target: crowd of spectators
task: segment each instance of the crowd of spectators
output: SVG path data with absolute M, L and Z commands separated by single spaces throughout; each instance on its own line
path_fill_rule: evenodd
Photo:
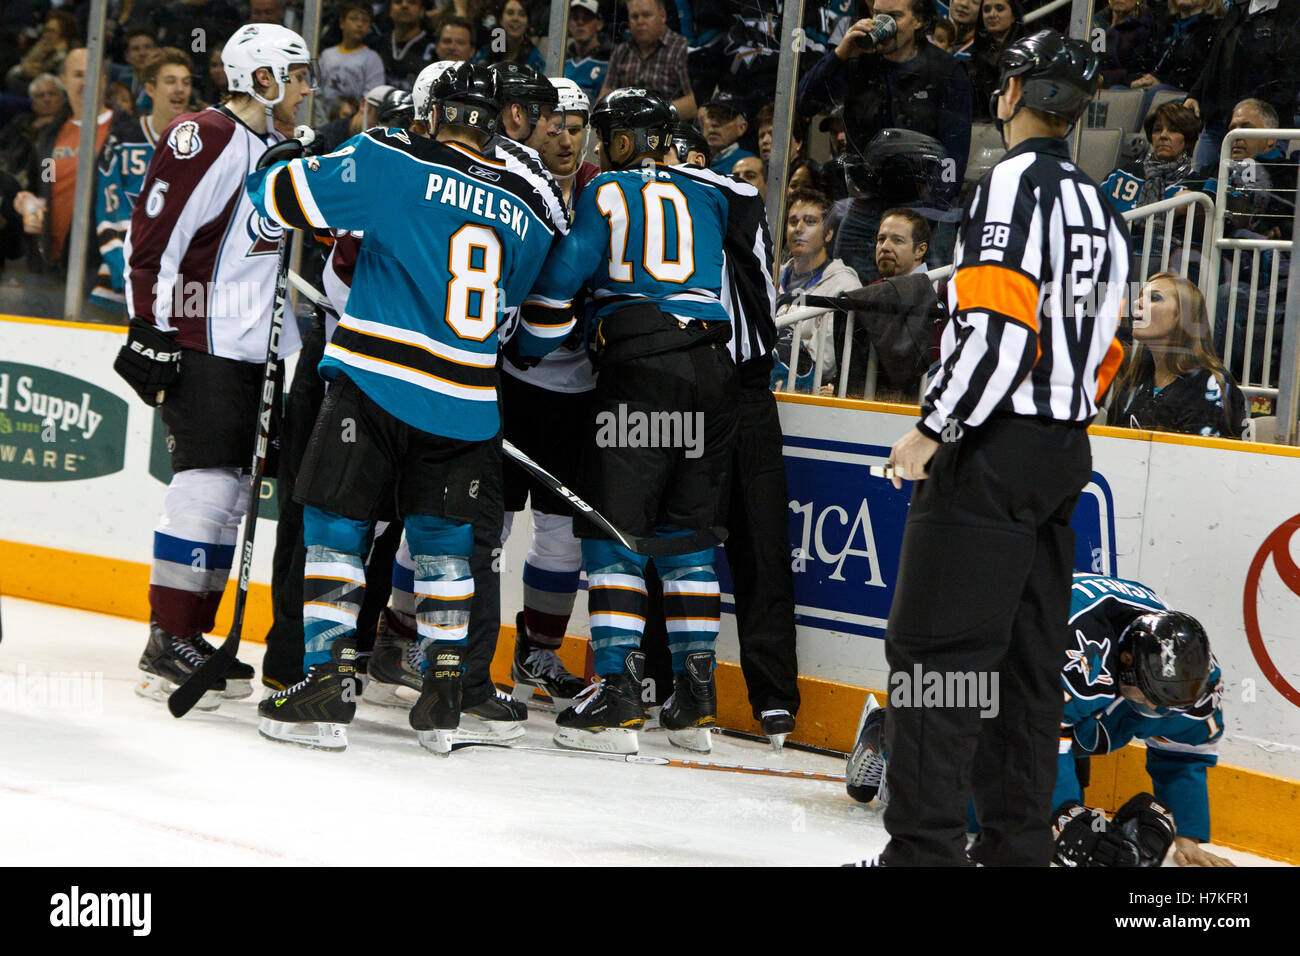
M 988 105 L 998 82 L 998 59 L 1009 42 L 1045 26 L 1068 27 L 1069 6 L 1042 16 L 1040 0 L 834 0 L 805 4 L 785 186 L 789 220 L 805 245 L 813 212 L 825 228 L 824 254 L 863 286 L 891 278 L 880 268 L 879 239 L 886 215 L 905 208 L 927 269 L 949 264 L 963 200 L 990 162 L 989 151 L 972 152 L 973 134 L 991 122 Z M 781 45 L 782 0 L 568 0 L 567 45 L 561 52 L 548 39 L 553 0 L 324 0 L 318 45 L 321 76 L 310 122 L 355 127 L 369 92 L 383 85 L 409 89 L 421 68 L 435 60 L 511 61 L 545 71 L 562 55 L 564 73 L 596 100 L 619 86 L 643 86 L 671 96 L 681 120 L 695 123 L 710 145 L 712 169 L 750 182 L 766 196 L 770 180 L 774 105 Z M 1095 11 L 1091 40 L 1102 57 L 1105 88 L 1145 91 L 1142 130 L 1104 184 L 1107 196 L 1123 210 L 1188 191 L 1218 189 L 1218 147 L 1230 130 L 1296 125 L 1300 67 L 1300 0 L 1110 0 Z M 0 260 L 24 257 L 28 269 L 58 273 L 66 256 L 80 124 L 79 72 L 84 73 L 85 2 L 51 7 L 49 0 L 21 0 L 4 6 L 0 62 Z M 144 78 L 163 48 L 177 48 L 193 60 L 191 110 L 220 101 L 226 85 L 220 57 L 224 39 L 244 21 L 275 22 L 302 29 L 302 0 L 109 0 L 105 67 L 98 119 L 101 143 L 118 116 L 149 116 L 154 107 Z M 1287 237 L 1296 179 L 1293 144 L 1242 135 L 1229 176 L 1229 226 L 1237 236 Z M 873 14 L 888 14 L 897 24 L 894 34 L 874 44 L 867 40 Z M 811 254 L 787 248 L 780 270 Z M 1255 371 L 1231 365 L 1229 373 L 1254 381 Z M 1238 323 L 1258 307 L 1253 301 L 1237 309 Z

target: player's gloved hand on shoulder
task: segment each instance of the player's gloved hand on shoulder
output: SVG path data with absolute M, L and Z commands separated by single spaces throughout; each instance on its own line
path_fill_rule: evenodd
M 178 378 L 180 370 L 181 350 L 176 343 L 177 330 L 163 331 L 149 321 L 132 317 L 129 326 L 127 339 L 115 359 L 113 368 L 149 406 L 156 406 L 162 403 L 165 390 Z
M 1101 812 L 1072 801 L 1064 804 L 1054 813 L 1053 834 L 1055 842 L 1054 861 L 1063 867 L 1135 867 L 1140 865 L 1140 852 L 1138 847 L 1114 827 Z
M 272 166 L 277 163 L 297 159 L 307 154 L 302 142 L 294 137 L 281 142 L 274 144 L 265 151 L 259 159 L 256 168 L 260 170 Z
M 1149 793 L 1139 793 L 1126 802 L 1116 813 L 1112 825 L 1122 833 L 1138 848 L 1140 855 L 1140 865 L 1146 867 L 1157 867 L 1161 865 L 1176 836 L 1176 825 L 1171 812 L 1160 803 Z

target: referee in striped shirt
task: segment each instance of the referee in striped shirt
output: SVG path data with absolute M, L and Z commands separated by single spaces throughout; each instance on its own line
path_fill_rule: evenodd
M 924 400 L 921 421 L 891 451 L 894 481 L 916 480 L 903 540 L 898 583 L 887 628 L 886 652 L 891 671 L 886 740 L 890 802 L 883 817 L 891 839 L 879 861 L 885 865 L 964 865 L 968 807 L 972 797 L 983 833 L 970 858 L 987 865 L 1047 865 L 1052 855 L 1050 818 L 1062 697 L 1058 680 L 1065 651 L 1074 542 L 1069 522 L 1079 494 L 1091 476 L 1091 457 L 1086 428 L 1120 363 L 1118 329 L 1129 260 L 1127 231 L 1092 181 L 1072 163 L 1065 137 L 1099 87 L 1099 60 L 1085 44 L 1048 29 L 1010 45 L 1001 58 L 999 89 L 991 106 L 1009 150 L 981 181 L 961 226 L 949 294 L 951 319 L 942 337 L 940 370 Z M 923 694 L 935 674 L 944 681 L 941 706 Z M 994 691 L 985 700 L 970 692 L 979 686 Z

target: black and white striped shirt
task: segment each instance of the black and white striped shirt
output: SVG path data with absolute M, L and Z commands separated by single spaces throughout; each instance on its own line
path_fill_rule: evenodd
M 1018 143 L 980 182 L 962 223 L 955 254 L 956 271 L 949 287 L 950 320 L 941 340 L 941 368 L 925 398 L 919 430 L 938 440 L 948 424 L 977 426 L 996 412 L 1068 422 L 1087 422 L 1096 414 L 1099 401 L 1118 369 L 1122 352 L 1116 336 L 1127 289 L 1129 254 L 1128 231 L 1094 183 L 1072 163 L 1064 140 L 1043 138 Z
M 749 361 L 768 357 L 774 349 L 777 335 L 774 319 L 776 292 L 771 270 L 773 246 L 767 225 L 765 204 L 754 187 L 710 170 L 688 165 L 673 167 L 675 171 L 716 186 L 727 193 L 728 219 L 723 243 L 724 265 L 720 301 L 734 324 L 728 348 L 737 366 Z

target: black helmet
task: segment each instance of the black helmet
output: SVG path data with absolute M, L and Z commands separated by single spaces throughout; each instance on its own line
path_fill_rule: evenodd
M 1119 676 L 1121 683 L 1137 687 L 1152 704 L 1158 707 L 1189 707 L 1202 697 L 1207 690 L 1212 666 L 1208 637 L 1198 621 L 1183 612 L 1163 611 L 1143 614 L 1131 621 L 1119 638 L 1120 665 Z
M 608 150 L 615 132 L 623 131 L 633 135 L 635 143 L 634 156 L 646 153 L 659 155 L 668 148 L 677 116 L 670 100 L 656 92 L 643 89 L 624 88 L 614 90 L 596 107 L 591 116 L 591 124 L 599 136 L 604 150 Z
M 429 102 L 436 104 L 435 114 L 440 124 L 471 127 L 490 135 L 495 132 L 502 103 L 502 96 L 497 76 L 488 67 L 462 61 L 444 72 L 430 85 Z
M 690 123 L 678 122 L 671 127 L 671 144 L 677 155 L 679 162 L 686 164 L 690 152 L 700 152 L 704 154 L 707 163 L 711 161 L 712 153 L 707 140 L 697 127 Z
M 1057 117 L 1072 125 L 1077 121 L 1100 88 L 1100 59 L 1084 41 L 1066 38 L 1056 31 L 1047 29 L 1016 41 L 1006 48 L 999 61 L 999 84 L 990 101 L 990 112 L 996 119 L 998 98 L 1010 77 L 1021 76 L 1023 84 L 1023 95 L 1016 108 L 1028 107 Z
M 543 109 L 557 110 L 559 103 L 558 91 L 547 77 L 527 65 L 510 62 L 499 62 L 487 67 L 497 76 L 502 92 L 502 107 L 517 102 L 524 107 L 529 119 L 528 131 L 522 138 L 526 140 L 530 137 Z
M 945 206 L 961 185 L 957 180 L 955 164 L 939 141 L 930 136 L 907 129 L 890 128 L 879 131 L 861 153 L 849 149 L 840 159 L 850 193 L 859 197 L 884 199 L 892 205 L 921 201 Z
M 414 118 L 414 101 L 411 93 L 398 88 L 390 88 L 378 103 L 372 103 L 378 125 L 405 129 L 410 126 Z

